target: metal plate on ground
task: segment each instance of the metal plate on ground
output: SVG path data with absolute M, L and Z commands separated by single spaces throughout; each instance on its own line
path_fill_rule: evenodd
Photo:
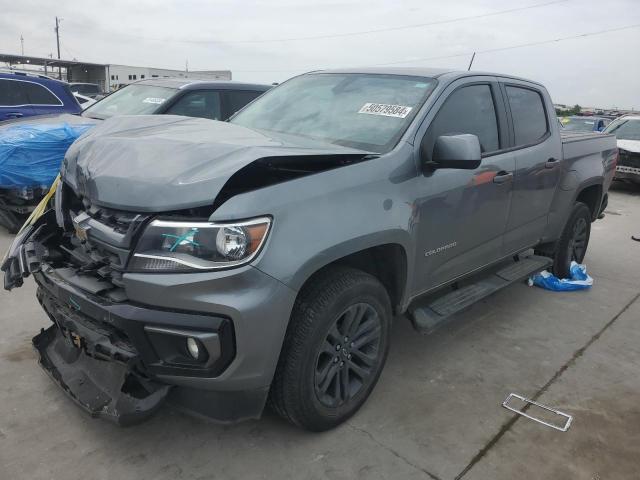
M 503 407 L 511 411 L 536 422 L 560 431 L 565 432 L 569 429 L 573 419 L 571 415 L 565 413 L 558 410 L 526 398 L 520 395 L 511 392 L 502 404 Z M 561 418 L 563 423 L 559 425 L 536 417 L 532 414 L 526 413 L 530 406 L 534 406 Z M 518 409 L 511 405 L 513 399 L 521 400 L 520 401 L 525 404 L 522 410 Z

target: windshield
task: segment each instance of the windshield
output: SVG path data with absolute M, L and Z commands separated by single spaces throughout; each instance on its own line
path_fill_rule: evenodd
M 177 91 L 176 89 L 149 85 L 131 84 L 115 92 L 93 105 L 86 109 L 83 115 L 93 118 L 104 119 L 119 115 L 132 115 L 151 114 L 155 112 L 161 104 L 174 95 Z
M 230 122 L 254 129 L 296 135 L 330 143 L 384 154 L 394 147 L 436 84 L 435 79 L 420 77 L 367 74 L 321 74 L 303 75 L 290 80 L 260 97 L 236 115 Z
M 591 132 L 595 130 L 594 128 L 596 120 L 587 118 L 564 117 L 559 120 L 563 126 L 565 130 L 572 131 L 580 131 Z
M 605 130 L 604 133 L 616 134 L 617 139 L 626 140 L 640 140 L 640 119 L 618 119 L 610 124 Z

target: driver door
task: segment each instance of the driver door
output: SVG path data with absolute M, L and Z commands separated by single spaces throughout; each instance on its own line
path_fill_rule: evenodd
M 416 207 L 419 218 L 417 226 L 417 253 L 414 292 L 418 294 L 434 288 L 501 258 L 503 241 L 511 202 L 515 164 L 514 154 L 506 151 L 508 132 L 503 97 L 496 81 L 491 77 L 474 77 L 453 83 L 441 97 L 428 116 L 422 140 L 426 155 L 432 154 L 435 141 L 439 135 L 461 133 L 474 134 L 479 138 L 482 152 L 482 163 L 476 170 L 446 169 L 426 170 L 420 179 L 423 194 L 417 201 Z

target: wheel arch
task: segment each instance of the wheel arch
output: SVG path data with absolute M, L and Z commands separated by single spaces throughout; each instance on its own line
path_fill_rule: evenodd
M 591 218 L 592 222 L 595 221 L 600 211 L 600 207 L 602 203 L 603 195 L 603 186 L 602 182 L 595 181 L 582 186 L 577 191 L 575 199 L 573 203 L 580 202 L 585 203 L 589 208 L 591 212 Z
M 408 288 L 408 281 L 411 275 L 407 239 L 401 239 L 407 232 L 399 232 L 398 235 L 394 235 L 386 241 L 369 239 L 369 241 L 364 242 L 360 239 L 356 241 L 346 242 L 318 255 L 301 267 L 293 279 L 294 286 L 299 292 L 319 273 L 332 266 L 346 266 L 358 269 L 370 274 L 379 280 L 388 292 L 394 312 L 399 312 L 404 303 Z

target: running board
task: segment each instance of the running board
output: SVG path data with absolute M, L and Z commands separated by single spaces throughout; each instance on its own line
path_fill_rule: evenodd
M 534 273 L 540 272 L 552 264 L 552 259 L 545 257 L 531 254 L 518 256 L 506 263 L 499 266 L 468 284 L 446 294 L 441 294 L 430 295 L 418 301 L 413 305 L 409 307 L 408 314 L 415 329 L 424 334 L 432 333 L 436 328 L 440 326 L 453 315 L 462 311 L 499 290 L 528 277 Z

